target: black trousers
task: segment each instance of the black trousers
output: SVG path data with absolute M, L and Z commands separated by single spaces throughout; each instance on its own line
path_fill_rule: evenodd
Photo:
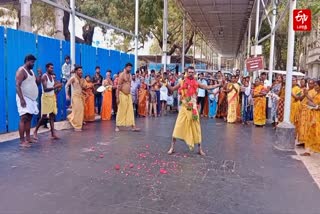
M 200 111 L 200 115 L 204 113 L 203 112 L 205 101 L 205 97 L 199 97 L 198 96 L 197 101 L 198 106 L 200 103 L 201 106 Z

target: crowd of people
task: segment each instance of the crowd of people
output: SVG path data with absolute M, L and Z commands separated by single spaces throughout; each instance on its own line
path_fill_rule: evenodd
M 50 121 L 52 137 L 57 138 L 54 128 L 54 116 L 57 112 L 56 95 L 62 87 L 66 87 L 66 99 L 71 101 L 70 107 L 71 112 L 68 116 L 69 121 L 76 131 L 81 131 L 83 125 L 87 122 L 96 121 L 98 114 L 102 120 L 116 120 L 116 131 L 120 131 L 120 126 L 131 126 L 133 131 L 140 131 L 135 125 L 134 117 L 160 117 L 165 115 L 170 111 L 183 112 L 184 107 L 189 110 L 192 118 L 222 119 L 228 123 L 241 123 L 246 126 L 252 124 L 258 127 L 264 127 L 267 122 L 267 116 L 272 119 L 274 130 L 278 124 L 283 121 L 285 90 L 285 83 L 282 75 L 277 75 L 274 81 L 267 80 L 267 74 L 263 73 L 253 81 L 250 76 L 242 76 L 239 69 L 233 76 L 225 76 L 222 72 L 212 73 L 196 73 L 192 67 L 181 73 L 157 71 L 152 70 L 149 72 L 142 69 L 132 74 L 132 66 L 129 62 L 122 71 L 112 76 L 112 71 L 108 70 L 103 78 L 100 67 L 96 66 L 94 76 L 83 76 L 82 66 L 76 66 L 71 72 L 70 57 L 65 57 L 65 63 L 62 67 L 62 79 L 61 83 L 55 80 L 52 63 L 47 63 L 45 75 L 41 74 L 36 78 L 32 70 L 35 59 L 33 55 L 26 56 L 25 64 L 17 71 L 17 107 L 22 120 L 19 125 L 21 145 L 27 147 L 32 140 L 30 136 L 30 115 L 38 113 L 35 90 L 36 84 L 42 84 L 41 111 L 42 116 L 34 133 L 34 139 L 37 139 L 37 131 L 45 119 Z M 320 113 L 319 109 L 320 101 L 320 82 L 312 79 L 304 79 L 298 80 L 293 76 L 290 122 L 295 125 L 299 145 L 304 145 L 309 151 L 320 152 Z M 174 138 L 184 139 L 191 149 L 196 144 L 200 143 L 201 139 L 182 138 L 181 129 L 173 134 Z M 168 153 L 174 152 L 175 139 Z M 196 80 L 196 85 L 189 84 L 192 72 L 192 81 Z M 197 129 L 189 132 L 202 132 Z M 26 130 L 26 139 L 22 132 Z M 304 155 L 311 155 L 307 151 Z

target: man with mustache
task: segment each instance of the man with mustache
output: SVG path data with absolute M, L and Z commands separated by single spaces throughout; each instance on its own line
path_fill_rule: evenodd
M 26 56 L 24 61 L 24 65 L 19 68 L 16 73 L 16 99 L 18 111 L 20 118 L 19 126 L 20 146 L 23 147 L 30 147 L 29 143 L 33 143 L 30 137 L 30 132 L 32 116 L 39 113 L 37 100 L 38 96 L 38 87 L 37 85 L 41 83 L 41 79 L 42 73 L 39 73 L 37 78 L 32 70 L 36 61 L 36 57 L 30 54 Z
M 179 83 L 173 87 L 170 86 L 170 84 L 167 84 L 168 89 L 172 91 L 179 90 L 181 106 L 178 115 L 172 136 L 172 141 L 170 151 L 169 149 L 168 154 L 174 153 L 174 147 L 177 139 L 184 140 L 189 147 L 190 150 L 193 150 L 195 145 L 198 144 L 199 154 L 204 156 L 205 154 L 202 149 L 201 143 L 202 139 L 199 115 L 199 110 L 197 104 L 198 89 L 210 90 L 220 86 L 220 84 L 212 85 L 209 86 L 198 82 L 194 77 L 195 73 L 194 67 L 190 66 L 187 70 L 187 77 Z

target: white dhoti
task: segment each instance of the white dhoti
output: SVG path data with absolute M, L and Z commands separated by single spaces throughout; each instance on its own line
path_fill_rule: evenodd
M 37 115 L 39 113 L 38 104 L 38 103 L 35 99 L 35 101 L 29 98 L 24 96 L 24 99 L 26 103 L 26 107 L 23 108 L 21 105 L 20 99 L 18 95 L 16 95 L 16 100 L 19 116 L 21 116 L 27 114 Z

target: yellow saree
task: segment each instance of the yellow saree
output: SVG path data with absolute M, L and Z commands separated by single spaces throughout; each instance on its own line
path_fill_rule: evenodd
M 255 97 L 254 100 L 253 116 L 254 124 L 260 126 L 262 126 L 266 124 L 266 98 L 264 97 Z M 255 86 L 253 95 L 255 96 L 260 94 L 260 92 L 265 88 L 261 85 L 260 85 L 256 87 Z
M 232 123 L 236 122 L 237 118 L 237 111 L 239 100 L 239 94 L 240 86 L 236 83 L 228 85 L 228 90 L 232 89 L 232 91 L 228 93 L 227 100 L 228 98 L 228 108 L 227 121 L 228 123 Z M 235 89 L 232 88 L 234 87 Z
M 308 133 L 310 128 L 310 121 L 311 111 L 307 108 L 308 99 L 305 97 L 301 103 L 301 104 L 298 117 L 298 121 L 296 129 L 298 136 L 298 141 L 301 143 L 305 143 L 307 139 Z M 317 94 L 315 90 L 316 89 L 313 89 L 308 91 L 308 96 L 312 98 Z
M 291 98 L 291 107 L 290 118 L 290 122 L 297 127 L 298 117 L 297 118 L 299 111 L 300 105 L 300 101 L 295 99 L 292 96 Z M 300 96 L 302 95 L 302 91 L 299 86 L 294 86 L 292 89 L 292 94 L 294 94 L 296 96 Z
M 319 109 L 317 110 L 309 110 L 310 112 L 310 121 L 309 119 L 310 126 L 309 131 L 307 135 L 307 139 L 305 144 L 305 148 L 307 148 L 314 152 L 320 152 L 320 111 Z M 317 104 L 315 105 L 320 105 L 320 93 L 318 93 L 313 99 L 313 103 Z

